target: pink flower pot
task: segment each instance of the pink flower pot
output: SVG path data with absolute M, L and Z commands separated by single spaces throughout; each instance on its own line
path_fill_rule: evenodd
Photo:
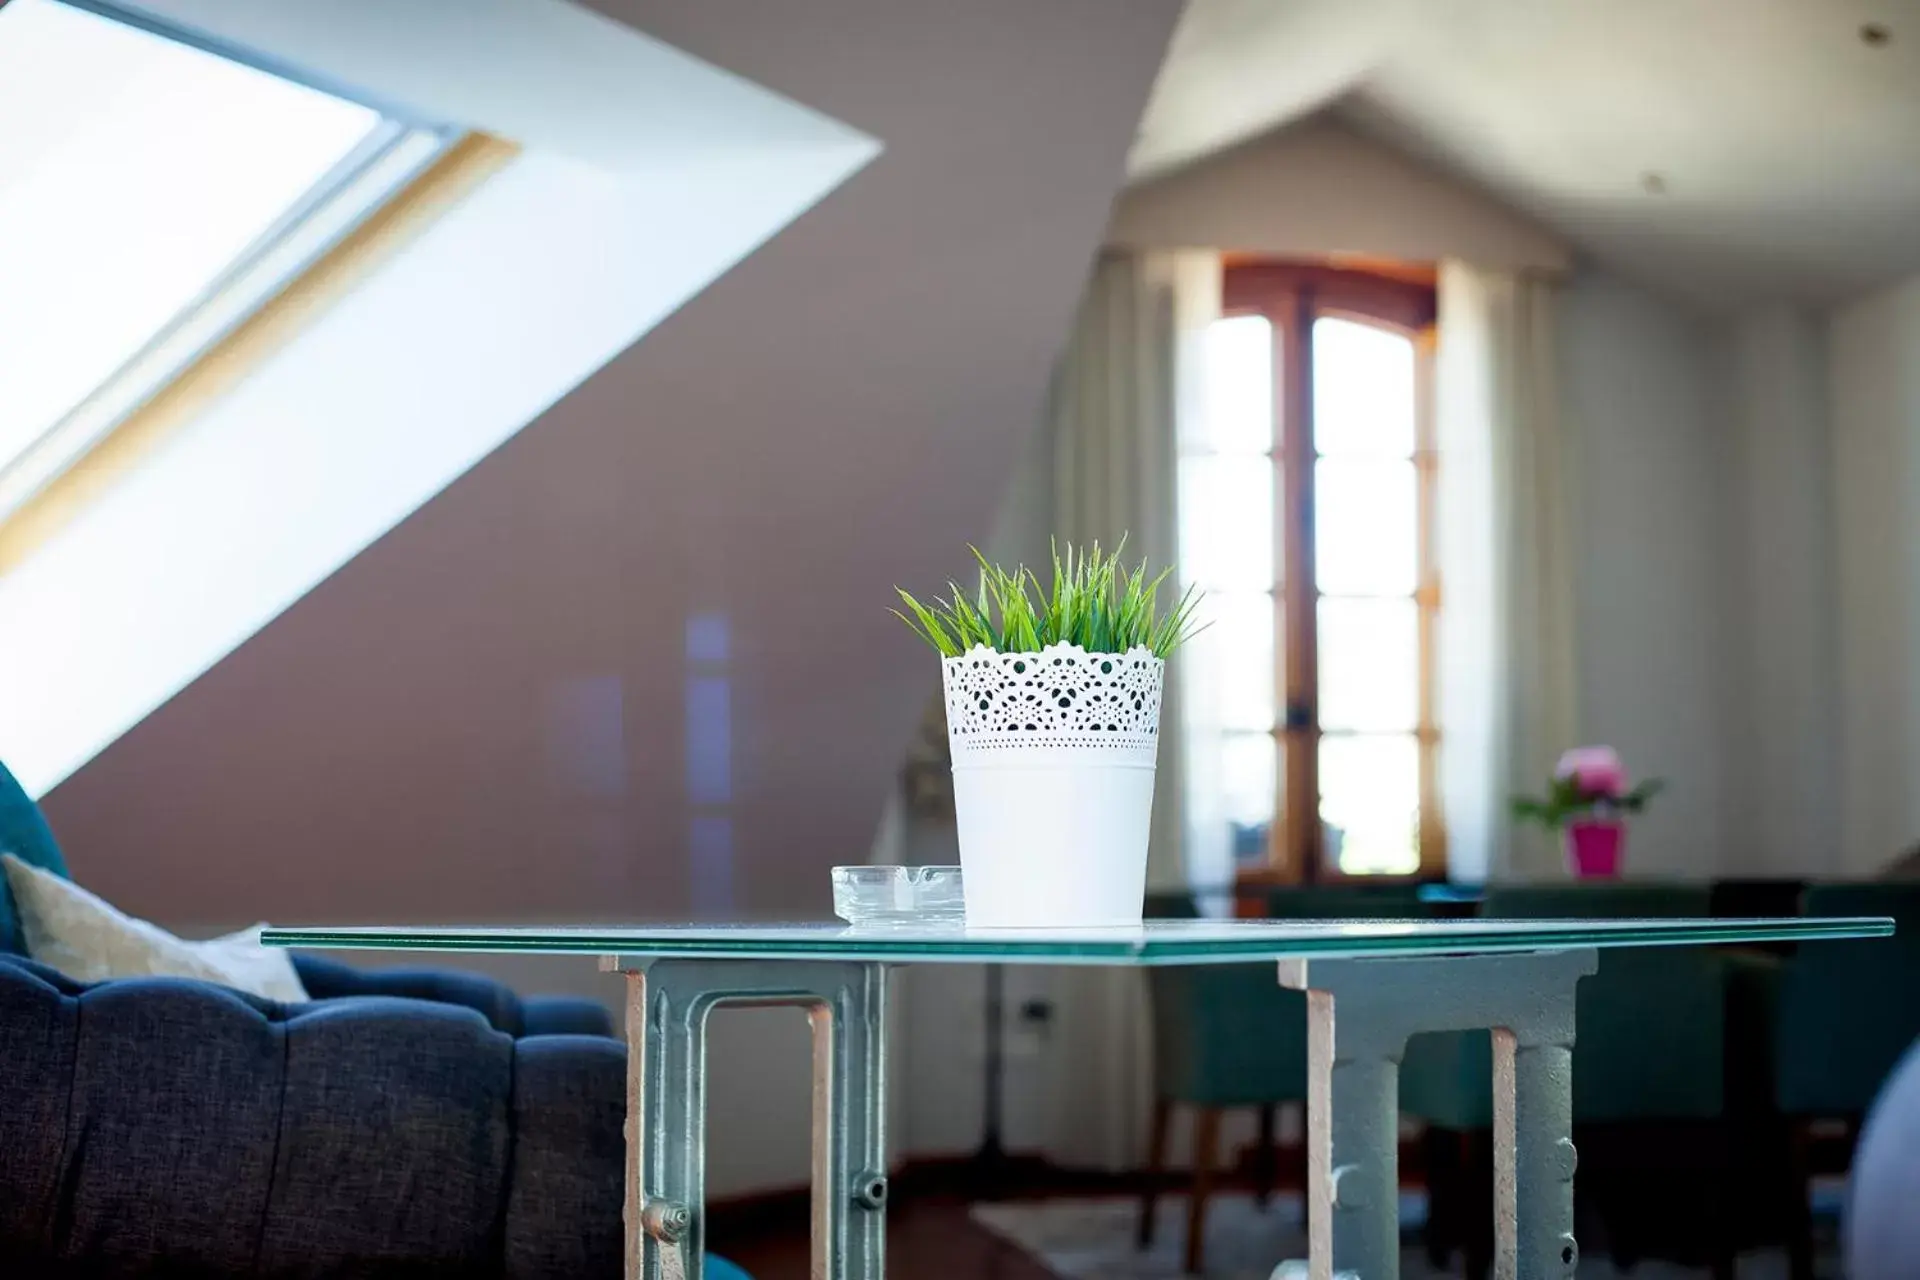
M 1566 828 L 1565 845 L 1570 870 L 1576 879 L 1613 878 L 1620 874 L 1626 823 L 1618 819 L 1587 819 L 1570 822 Z

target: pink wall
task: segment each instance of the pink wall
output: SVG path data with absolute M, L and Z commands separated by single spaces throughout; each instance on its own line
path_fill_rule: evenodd
M 929 584 L 958 566 L 963 542 L 983 537 L 1023 432 L 1030 430 L 1178 3 L 1055 1 L 758 0 L 602 0 L 609 14 L 880 137 L 888 148 L 876 162 L 60 787 L 45 802 L 80 877 L 130 910 L 168 920 L 616 917 L 701 911 L 821 912 L 829 864 L 864 857 L 905 736 L 936 676 L 932 661 L 885 612 L 891 583 Z

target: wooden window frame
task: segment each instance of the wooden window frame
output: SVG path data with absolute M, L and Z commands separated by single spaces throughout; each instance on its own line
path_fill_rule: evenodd
M 19 566 L 218 400 L 317 323 L 319 319 L 519 153 L 517 145 L 486 133 L 468 133 L 444 148 L 436 158 L 276 293 L 189 363 L 60 472 L 0 520 L 0 576 Z
M 1438 778 L 1437 661 L 1436 631 L 1442 595 L 1435 549 L 1438 462 L 1433 391 L 1437 298 L 1432 268 L 1400 264 L 1392 271 L 1229 259 L 1222 274 L 1222 316 L 1261 315 L 1272 324 L 1273 356 L 1276 585 L 1276 712 L 1273 733 L 1278 751 L 1275 809 L 1265 865 L 1236 868 L 1236 879 L 1245 884 L 1395 881 L 1445 875 L 1446 841 Z M 1400 333 L 1415 343 L 1417 563 L 1418 701 L 1414 736 L 1418 746 L 1420 823 L 1418 868 L 1406 875 L 1344 873 L 1325 858 L 1319 813 L 1317 625 L 1319 593 L 1315 579 L 1313 404 L 1311 329 L 1315 319 L 1343 317 Z

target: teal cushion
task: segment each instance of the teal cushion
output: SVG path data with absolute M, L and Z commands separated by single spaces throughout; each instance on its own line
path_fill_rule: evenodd
M 68 879 L 68 870 L 58 845 L 37 804 L 26 794 L 9 770 L 0 764 L 0 852 L 12 853 L 25 862 Z M 4 876 L 0 874 L 0 952 L 23 955 L 25 951 L 11 893 Z

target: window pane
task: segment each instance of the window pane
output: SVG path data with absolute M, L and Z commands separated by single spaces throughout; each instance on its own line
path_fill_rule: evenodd
M 1322 459 L 1315 464 L 1315 556 L 1317 589 L 1326 594 L 1405 595 L 1414 592 L 1417 575 L 1416 467 L 1410 462 L 1339 459 Z
M 210 287 L 380 123 L 371 110 L 94 14 L 44 0 L 13 0 L 0 8 L 0 387 L 0 467 L 17 455 L 96 388 Z
M 1327 599 L 1318 605 L 1318 667 L 1320 724 L 1327 730 L 1411 731 L 1416 727 L 1418 712 L 1418 618 L 1413 599 Z
M 1207 329 L 1205 363 L 1205 407 L 1202 417 L 1203 447 L 1214 451 L 1242 453 L 1270 451 L 1273 441 L 1272 328 L 1263 316 L 1236 316 L 1215 321 Z
M 1275 722 L 1276 608 L 1272 594 L 1212 593 L 1201 602 L 1196 618 L 1205 627 L 1181 656 L 1183 679 L 1189 680 L 1201 701 L 1193 711 L 1199 723 L 1229 729 L 1268 730 Z
M 1397 333 L 1348 320 L 1327 317 L 1314 322 L 1312 333 L 1313 361 L 1314 444 L 1321 454 L 1368 454 L 1410 457 L 1415 447 L 1414 348 L 1411 340 Z
M 1268 733 L 1230 734 L 1221 740 L 1221 793 L 1230 832 L 1231 846 L 1236 863 L 1256 864 L 1266 862 L 1270 831 L 1276 818 L 1277 743 Z
M 1189 457 L 1180 462 L 1178 500 L 1182 558 L 1187 580 L 1209 590 L 1267 591 L 1274 586 L 1274 464 L 1263 455 Z
M 1325 850 L 1329 861 L 1347 874 L 1409 874 L 1418 870 L 1419 783 L 1417 741 L 1411 736 L 1357 736 L 1327 735 L 1319 747 L 1319 791 Z

